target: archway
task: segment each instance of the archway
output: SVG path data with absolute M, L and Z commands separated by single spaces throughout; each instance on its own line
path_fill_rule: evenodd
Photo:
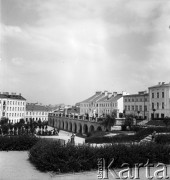
M 82 126 L 80 122 L 78 125 L 78 133 L 82 134 Z
M 68 122 L 66 120 L 64 123 L 64 130 L 66 130 L 67 132 L 68 128 Z
M 73 126 L 73 128 L 72 130 L 75 134 L 77 131 L 77 125 L 74 121 Z
M 88 132 L 88 128 L 87 124 L 84 124 L 83 129 L 83 134 L 87 134 Z
M 102 129 L 99 125 L 97 128 L 97 131 L 102 131 Z
M 92 124 L 89 129 L 89 132 L 93 132 L 94 130 L 94 126 Z
M 70 121 L 68 124 L 68 131 L 72 132 L 72 123 Z
M 64 121 L 61 121 L 61 129 L 64 129 Z

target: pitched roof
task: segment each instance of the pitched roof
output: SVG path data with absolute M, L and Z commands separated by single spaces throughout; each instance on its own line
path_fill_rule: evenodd
M 125 97 L 130 97 L 143 96 L 149 96 L 149 94 L 147 93 L 143 94 L 134 94 L 122 96 Z
M 86 103 L 90 102 L 95 101 L 99 98 L 100 98 L 104 95 L 100 94 L 96 94 L 87 99 L 79 103 Z
M 33 104 L 27 104 L 26 107 L 26 111 L 49 111 L 49 109 L 45 106 Z
M 115 96 L 110 96 L 112 97 L 108 99 L 107 102 L 109 102 L 116 101 L 122 97 L 123 97 L 122 94 L 118 94 Z
M 148 89 L 153 88 L 166 87 L 170 87 L 170 83 L 168 84 L 160 84 L 153 86 L 147 88 L 150 88 Z
M 0 94 L 0 98 L 9 99 L 14 99 L 23 100 L 27 100 L 25 98 L 20 95 L 14 95 L 4 94 Z

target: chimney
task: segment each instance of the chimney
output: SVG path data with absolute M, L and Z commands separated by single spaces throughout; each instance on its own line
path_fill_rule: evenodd
M 21 96 L 21 93 L 19 93 L 19 96 Z
M 117 92 L 113 92 L 113 97 L 117 96 Z
M 102 92 L 100 91 L 96 91 L 96 95 L 100 95 Z
M 166 82 L 162 82 L 162 85 L 166 84 L 164 83 Z
M 108 91 L 104 91 L 104 95 L 107 96 L 108 95 Z
M 161 82 L 158 82 L 158 85 L 161 85 Z
M 109 99 L 112 95 L 112 93 L 110 92 L 108 92 L 107 96 Z

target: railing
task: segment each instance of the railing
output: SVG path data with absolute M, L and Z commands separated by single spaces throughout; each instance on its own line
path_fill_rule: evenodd
M 95 117 L 89 117 L 87 118 L 86 116 L 82 115 L 78 115 L 64 114 L 60 113 L 62 114 L 57 114 L 51 113 L 50 112 L 49 117 L 64 117 L 69 119 L 73 119 L 76 120 L 74 119 L 80 120 L 94 122 L 98 122 L 98 118 L 97 117 L 93 118 Z

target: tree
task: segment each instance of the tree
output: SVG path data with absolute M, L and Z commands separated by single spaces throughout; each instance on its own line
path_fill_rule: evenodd
M 170 118 L 166 116 L 163 120 L 163 122 L 166 126 L 167 128 L 170 121 Z
M 7 125 L 9 121 L 9 119 L 5 117 L 2 117 L 0 121 L 0 125 Z
M 19 123 L 23 125 L 25 124 L 25 120 L 24 119 L 20 119 L 20 122 Z
M 105 119 L 104 117 L 103 120 L 99 123 L 102 123 L 100 124 L 104 126 L 106 131 L 109 131 L 111 128 L 111 126 L 115 125 L 116 120 L 115 117 L 114 113 L 110 114 L 112 115 L 106 115 Z
M 131 127 L 133 124 L 133 118 L 134 118 L 133 114 L 128 114 L 127 116 L 126 114 L 125 120 L 125 124 L 123 124 L 127 127 L 128 126 L 130 130 L 131 128 Z

